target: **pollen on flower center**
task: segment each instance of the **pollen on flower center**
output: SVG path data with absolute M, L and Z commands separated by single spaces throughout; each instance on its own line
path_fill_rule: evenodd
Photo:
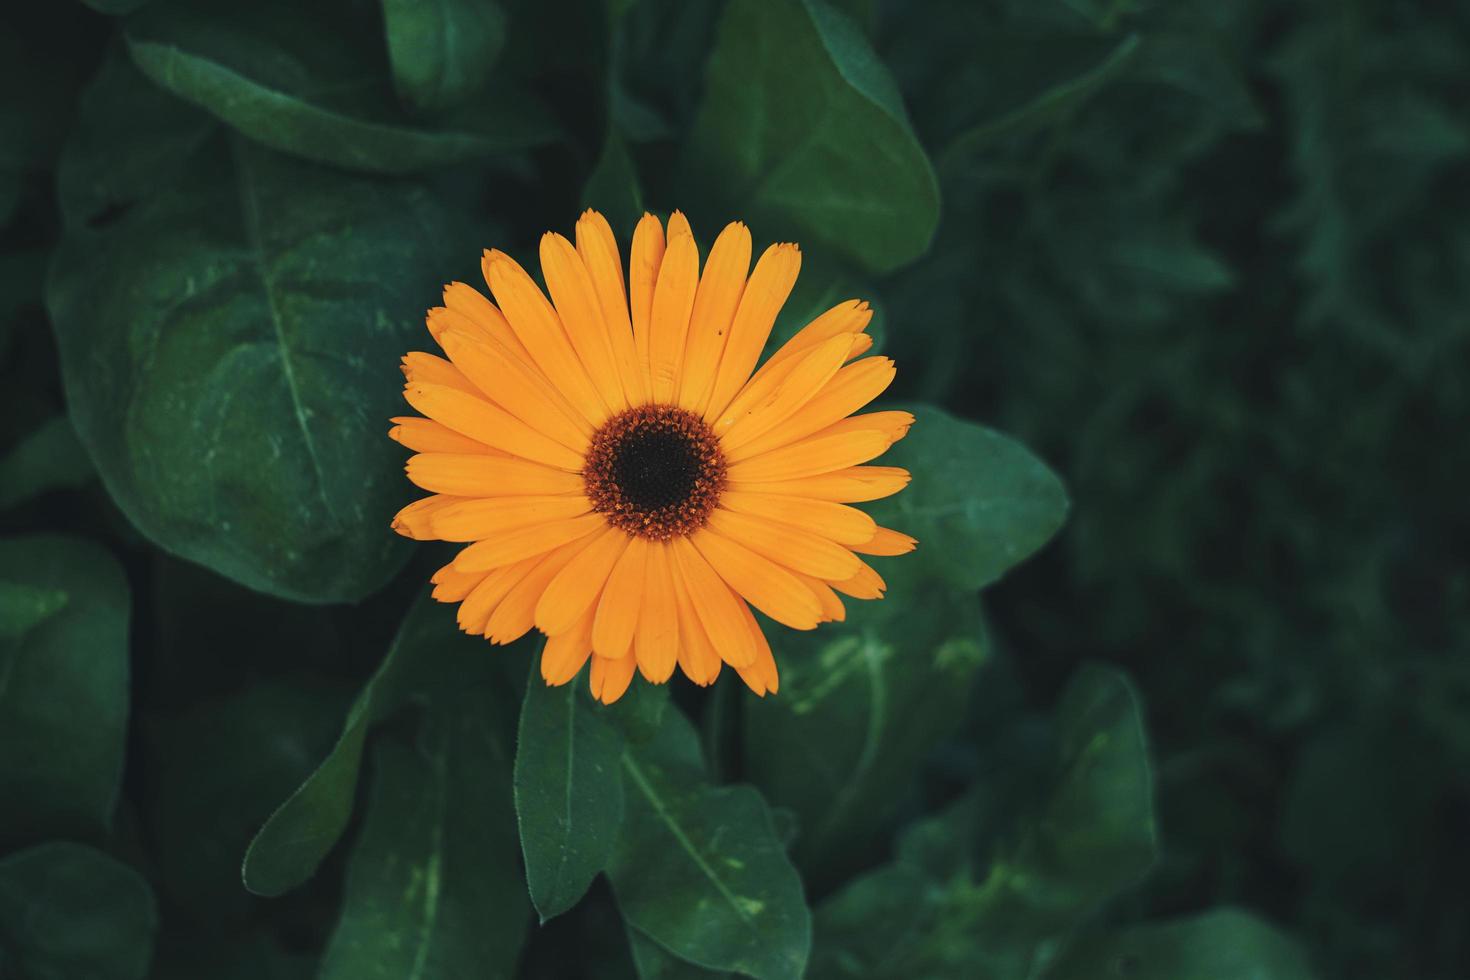
M 726 464 L 717 439 L 706 423 L 692 412 L 669 405 L 645 405 L 624 412 L 607 421 L 593 436 L 583 472 L 587 493 L 596 512 L 603 514 L 610 524 L 636 535 L 661 540 L 693 532 L 705 524 L 724 487 Z

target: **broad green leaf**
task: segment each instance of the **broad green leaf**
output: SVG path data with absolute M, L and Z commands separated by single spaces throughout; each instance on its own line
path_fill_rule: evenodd
M 0 458 L 0 509 L 11 507 L 53 490 L 75 488 L 90 482 L 96 473 L 68 418 L 62 414 L 43 424 Z
M 0 962 L 5 976 L 26 980 L 141 980 L 148 972 L 156 926 L 155 900 L 145 879 L 131 868 L 90 847 L 68 842 L 51 842 L 0 858 Z
M 269 681 L 227 697 L 198 701 L 179 714 L 147 721 L 150 822 L 156 840 L 171 842 L 159 852 L 158 864 L 163 891 L 181 907 L 205 918 L 210 928 L 221 929 L 246 922 L 253 908 L 248 894 L 240 887 L 240 855 L 256 830 L 279 802 L 310 772 L 311 762 L 329 747 L 345 700 L 337 690 L 305 682 Z
M 1075 75 L 1050 85 L 1024 102 L 992 118 L 986 119 L 968 129 L 953 141 L 943 155 L 942 163 L 946 167 L 971 160 L 994 139 L 1054 121 L 1077 108 L 1122 71 L 1130 62 L 1140 46 L 1140 36 L 1131 33 L 1123 38 L 1095 64 Z M 1023 52 L 1033 49 L 1012 39 L 1016 51 Z M 1050 67 L 1051 61 L 1037 58 L 1033 63 Z
M 42 604 L 28 614 L 34 625 L 11 644 L 0 661 L 0 801 L 0 840 L 36 839 L 61 835 L 96 836 L 109 828 L 122 774 L 129 703 L 128 635 L 130 611 L 130 589 L 119 564 L 101 547 L 82 539 L 50 535 L 37 535 L 0 540 L 0 583 L 20 585 Z M 49 607 L 51 615 L 37 617 Z
M 157 124 L 177 140 L 174 148 L 199 147 L 181 161 L 128 137 L 106 158 L 128 177 L 100 189 L 87 176 L 109 168 L 91 154 L 108 154 L 108 143 L 88 129 L 117 132 L 110 116 L 134 112 L 126 70 L 112 69 L 123 84 L 93 89 L 84 107 L 82 131 L 67 154 L 88 157 L 63 168 L 63 209 L 86 220 L 104 200 L 114 206 L 99 228 L 73 226 L 55 255 L 47 290 L 73 422 L 109 492 L 140 531 L 163 548 L 262 592 L 307 602 L 357 599 L 381 587 L 407 554 L 386 525 L 406 496 L 399 455 L 385 438 L 386 419 L 402 409 L 397 362 L 405 350 L 420 345 L 422 308 L 436 295 L 452 247 L 446 210 L 420 186 L 345 175 L 281 156 L 222 131 L 198 144 L 198 125 L 186 111 Z M 149 187 L 148 175 L 173 166 L 168 187 Z
M 916 259 L 927 249 L 938 221 L 938 188 L 930 163 L 911 128 L 895 84 L 856 24 L 821 0 L 735 0 L 727 8 L 709 64 L 704 98 L 695 122 L 685 168 L 688 181 L 724 203 L 729 211 L 845 255 L 875 271 L 888 271 Z
M 1260 919 L 1242 910 L 1223 908 L 1193 916 L 1137 926 L 1118 932 L 1085 937 L 1075 942 L 1045 974 L 1045 980 L 1093 980 L 1115 977 L 1131 980 L 1313 980 L 1314 975 L 1303 953 L 1289 938 Z
M 810 918 L 800 881 L 776 832 L 769 808 L 757 792 L 746 786 L 716 787 L 708 783 L 697 734 L 679 711 L 668 710 L 657 736 L 643 745 L 630 745 L 624 754 L 625 810 L 622 833 L 608 873 L 621 910 L 630 926 L 682 959 L 711 970 L 735 971 L 762 980 L 802 977 L 810 946 Z
M 848 619 L 810 632 L 783 631 L 770 637 L 783 673 L 780 696 L 745 700 L 744 760 L 749 776 L 773 804 L 794 810 L 800 830 L 795 855 L 805 871 L 825 881 L 866 857 L 873 838 L 910 796 L 920 766 L 931 749 L 960 725 L 974 676 L 986 654 L 977 600 L 948 590 L 896 590 L 883 602 L 849 602 Z
M 412 702 L 422 703 L 471 679 L 491 675 L 500 680 L 499 658 L 515 658 L 517 649 L 492 651 L 482 639 L 465 637 L 456 630 L 453 609 L 422 596 L 410 610 L 380 666 L 352 704 L 338 740 L 323 761 L 272 815 L 252 840 L 244 858 L 243 875 L 245 886 L 257 895 L 276 896 L 296 887 L 310 878 L 343 833 L 352 813 L 368 729 Z
M 546 686 L 533 666 L 520 716 L 514 775 L 515 801 L 530 897 L 543 922 L 572 908 L 581 898 L 596 876 L 606 867 L 618 837 L 623 814 L 622 737 L 589 700 L 582 685 L 574 682 L 557 687 Z
M 37 587 L 20 582 L 0 578 L 0 642 L 6 643 L 17 640 L 30 630 L 62 610 L 70 599 L 69 593 L 61 589 Z M 0 697 L 8 685 L 8 660 L 0 660 Z M 9 654 L 9 647 L 0 647 L 5 650 Z
M 161 0 L 128 20 L 125 35 L 132 60 L 155 83 L 265 145 L 319 162 L 376 173 L 402 174 L 544 142 L 552 133 L 549 114 L 535 111 L 533 100 L 519 92 L 479 102 L 472 113 L 433 129 L 414 124 L 398 109 L 380 37 L 372 29 L 375 18 L 365 18 L 342 2 L 302 4 L 279 0 L 242 5 L 220 0 Z
M 362 833 L 349 858 L 342 915 L 324 954 L 318 980 L 415 980 L 445 977 L 512 977 L 525 935 L 529 909 L 521 883 L 510 784 L 511 751 L 507 709 L 514 702 L 503 692 L 480 686 L 441 698 L 429 712 L 415 748 L 389 738 L 376 744 L 373 791 Z
M 627 931 L 630 952 L 639 980 L 714 980 L 731 976 L 725 972 L 711 971 L 679 958 L 636 929 L 628 926 Z
M 996 856 L 979 895 L 982 933 L 995 939 L 1022 944 L 1071 929 L 1117 892 L 1139 880 L 1152 866 L 1158 852 L 1151 767 L 1138 698 L 1126 676 L 1111 668 L 1091 664 L 1081 669 L 1065 690 L 1054 714 L 1055 760 L 1048 797 L 1036 813 L 1024 821 L 1016 838 Z
M 134 67 L 123 52 L 115 50 L 108 55 L 79 101 L 77 122 L 58 161 L 57 176 L 59 205 L 66 225 L 106 226 L 141 200 L 178 188 L 201 146 L 215 138 L 222 127 L 207 114 L 155 86 Z
M 1157 853 L 1150 768 L 1137 699 L 1125 677 L 1110 668 L 1089 665 L 1074 678 L 1055 709 L 1049 765 L 1045 771 L 987 787 L 909 832 L 899 847 L 899 860 L 855 880 L 818 908 L 813 978 L 862 977 L 964 976 L 978 980 L 1026 980 L 1036 975 L 1057 945 L 1121 890 L 1133 884 L 1151 867 Z M 1028 782 L 1041 782 L 1040 798 L 1012 815 L 1008 829 L 994 826 L 1014 793 Z
M 600 158 L 583 188 L 582 205 L 602 212 L 620 241 L 630 241 L 633 230 L 645 211 L 643 196 L 636 167 L 623 138 L 616 130 L 609 128 Z
M 494 96 L 484 90 L 505 40 L 506 16 L 496 0 L 382 0 L 387 42 L 395 86 L 401 99 L 417 112 L 432 113 L 454 108 L 479 95 Z
M 914 479 L 902 492 L 868 508 L 878 522 L 918 538 L 918 550 L 899 560 L 957 589 L 979 589 L 999 579 L 1006 571 L 1042 547 L 1062 525 L 1069 507 L 1066 492 L 1055 474 L 1017 442 L 991 430 L 953 417 L 943 410 L 926 406 L 911 406 L 917 421 L 906 435 L 879 462 L 908 469 Z

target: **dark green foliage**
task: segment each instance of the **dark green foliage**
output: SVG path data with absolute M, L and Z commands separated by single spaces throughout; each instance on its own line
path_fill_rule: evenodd
M 63 0 L 0 11 L 0 937 L 0 978 L 23 980 L 438 980 L 442 978 L 1108 980 L 1458 980 L 1470 973 L 1464 881 L 1470 877 L 1470 528 L 1463 485 L 1470 468 L 1470 11 L 1463 4 L 1321 0 L 324 0 Z M 900 371 L 879 407 L 912 409 L 917 424 L 880 462 L 912 471 L 906 491 L 863 508 L 920 543 L 912 555 L 872 559 L 888 594 L 808 633 L 764 623 L 782 673 L 780 693 L 754 698 L 728 669 L 712 690 L 640 680 L 611 708 L 541 680 L 534 637 L 503 650 L 464 636 L 424 583 L 451 552 L 398 539 L 388 521 L 412 495 L 387 420 L 401 413 L 399 356 L 432 345 L 422 319 L 449 280 L 477 281 L 480 249 L 498 246 L 528 263 L 546 229 L 569 233 L 582 207 L 601 209 L 624 242 L 644 210 L 689 214 L 703 254 L 726 221 L 803 246 L 802 275 L 772 334 L 777 344 L 838 301 L 868 300 L 876 346 Z
M 135 871 L 88 846 L 57 841 L 13 853 L 0 861 L 0 942 L 7 974 L 41 980 L 140 980 L 148 974 L 156 916 L 153 896 L 146 880 Z
M 520 716 L 515 767 L 515 794 L 528 890 L 542 921 L 567 911 L 581 899 L 596 876 L 607 867 L 621 829 L 624 805 L 621 769 L 624 743 L 621 733 L 598 711 L 579 684 L 553 689 L 534 674 L 528 681 Z
M 129 704 L 128 628 L 130 613 L 129 588 L 117 563 L 103 548 L 84 540 L 56 535 L 30 535 L 0 540 L 0 575 L 6 622 L 0 641 L 0 799 L 25 801 L 25 805 L 0 807 L 0 841 L 13 844 L 59 835 L 90 836 L 106 832 L 111 823 L 122 773 Z

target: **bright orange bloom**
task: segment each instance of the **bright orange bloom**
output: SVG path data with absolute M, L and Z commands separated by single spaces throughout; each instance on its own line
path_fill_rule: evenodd
M 852 504 L 894 494 L 910 481 L 904 469 L 866 465 L 905 434 L 914 416 L 893 410 L 853 416 L 890 384 L 896 369 L 888 357 L 860 357 L 871 345 L 868 304 L 848 300 L 814 319 L 756 369 L 759 356 L 799 273 L 800 253 L 794 244 L 774 244 L 749 272 L 752 236 L 742 223 L 730 223 L 716 239 L 700 273 L 698 249 L 686 219 L 675 211 L 666 228 L 646 214 L 635 231 L 626 281 L 617 244 L 606 219 L 590 209 L 577 222 L 575 243 L 550 232 L 541 240 L 540 261 L 550 300 L 516 262 L 498 250 L 485 253 L 482 270 L 498 307 L 471 286 L 453 282 L 427 317 L 428 330 L 448 358 L 416 351 L 403 358 L 406 400 L 425 417 L 397 418 L 389 435 L 416 453 L 406 465 L 409 479 L 432 494 L 399 511 L 392 526 L 404 536 L 467 543 L 451 563 L 433 575 L 435 599 L 458 603 L 461 629 L 506 644 L 537 628 L 547 636 L 540 669 L 548 684 L 566 684 L 590 658 L 593 696 L 609 704 L 625 693 L 635 669 L 653 684 L 666 682 L 677 664 L 697 684 L 708 685 L 728 663 L 757 695 L 778 690 L 777 667 L 750 605 L 777 622 L 802 631 L 846 616 L 839 593 L 865 600 L 882 596 L 884 581 L 859 555 L 898 555 L 913 549 L 914 539 L 879 525 Z

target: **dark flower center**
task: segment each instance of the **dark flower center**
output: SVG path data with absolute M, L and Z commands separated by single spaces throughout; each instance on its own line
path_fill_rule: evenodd
M 612 524 L 630 533 L 661 540 L 702 528 L 717 502 L 725 481 L 725 462 L 713 432 L 697 415 L 677 407 L 647 405 L 629 410 L 610 419 L 594 434 L 583 473 L 588 495 L 595 509 Z

